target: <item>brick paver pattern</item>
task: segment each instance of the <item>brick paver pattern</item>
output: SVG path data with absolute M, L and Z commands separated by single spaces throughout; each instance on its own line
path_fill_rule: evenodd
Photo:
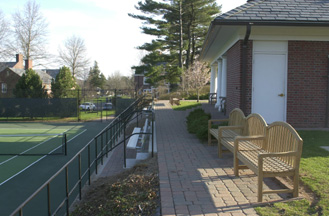
M 202 143 L 196 136 L 187 132 L 186 125 L 186 117 L 189 111 L 173 111 L 168 101 L 159 101 L 155 103 L 156 123 L 156 137 L 158 149 L 158 157 L 161 203 L 161 215 L 257 215 L 252 204 L 257 203 L 257 176 L 248 170 L 240 171 L 240 177 L 235 177 L 233 173 L 233 155 L 230 153 L 225 153 L 222 159 L 217 157 L 217 146 L 207 146 L 206 142 Z M 264 195 L 264 201 L 270 201 L 284 199 L 276 194 L 274 195 Z M 277 188 L 278 184 L 269 178 L 264 185 L 265 190 L 268 187 Z

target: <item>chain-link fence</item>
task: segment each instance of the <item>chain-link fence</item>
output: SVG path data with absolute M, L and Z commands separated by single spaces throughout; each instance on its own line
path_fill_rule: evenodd
M 118 90 L 114 89 L 102 90 L 99 89 L 95 90 L 86 89 L 64 90 L 53 92 L 46 90 L 42 92 L 32 89 L 16 91 L 14 90 L 6 89 L 6 92 L 1 92 L 0 97 L 0 120 L 8 120 L 11 118 L 26 118 L 33 119 L 40 118 L 44 119 L 55 118 L 69 118 L 79 121 L 95 119 L 107 119 L 107 117 L 119 113 L 131 104 L 136 96 L 135 91 L 131 89 Z

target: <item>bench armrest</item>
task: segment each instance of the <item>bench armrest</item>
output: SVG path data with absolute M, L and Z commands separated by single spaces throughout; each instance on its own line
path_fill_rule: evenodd
M 261 153 L 258 155 L 258 159 L 261 160 L 265 159 L 263 158 L 272 157 L 280 157 L 289 156 L 293 156 L 297 157 L 298 156 L 298 152 L 294 152 L 288 151 L 290 152 L 284 152 L 268 153 Z
M 234 149 L 235 151 L 239 151 L 239 141 L 245 141 L 260 140 L 265 140 L 266 137 L 262 135 L 256 135 L 252 136 L 236 136 L 234 140 Z
M 229 119 L 212 119 L 208 120 L 208 129 L 212 128 L 211 127 L 211 123 L 214 122 L 222 122 L 229 121 Z

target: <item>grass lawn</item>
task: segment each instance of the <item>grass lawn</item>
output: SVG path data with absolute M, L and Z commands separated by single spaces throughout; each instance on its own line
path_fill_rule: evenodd
M 101 118 L 101 112 L 90 112 L 80 111 L 80 116 L 82 121 L 86 121 L 90 120 L 97 119 Z M 106 111 L 103 111 L 102 116 L 104 119 L 106 116 L 110 116 L 115 114 L 115 110 L 110 110 Z
M 300 170 L 300 176 L 301 182 L 312 190 L 318 198 L 312 201 L 302 200 L 285 203 L 278 203 L 268 207 L 259 207 L 255 210 L 261 215 L 329 215 L 329 152 L 319 147 L 322 146 L 329 146 L 329 131 L 298 131 L 304 142 Z
M 194 107 L 201 106 L 201 103 L 200 102 L 192 101 L 182 101 L 181 99 L 180 104 L 181 105 L 174 105 L 172 106 L 173 110 L 178 111 L 182 111 L 193 108 Z

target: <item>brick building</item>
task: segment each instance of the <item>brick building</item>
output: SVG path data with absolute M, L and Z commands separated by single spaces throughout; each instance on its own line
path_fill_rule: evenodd
M 211 24 L 201 54 L 201 60 L 211 63 L 212 71 L 210 93 L 217 93 L 217 97 L 226 97 L 227 113 L 237 107 L 241 108 L 247 115 L 253 112 L 260 113 L 268 123 L 276 121 L 286 121 L 296 127 L 328 127 L 329 116 L 329 84 L 328 80 L 329 70 L 329 18 L 328 14 L 329 8 L 329 0 L 250 0 L 245 4 L 236 8 L 214 19 Z M 220 107 L 220 99 L 215 106 Z
M 15 87 L 18 81 L 23 74 L 27 69 L 32 69 L 32 60 L 23 60 L 23 55 L 19 54 L 16 54 L 16 61 L 14 62 L 0 62 L 0 88 L 1 86 L 0 94 L 0 98 L 8 98 L 13 97 L 13 90 Z M 50 93 L 51 85 L 51 81 L 54 77 L 55 80 L 57 74 L 59 73 L 59 69 L 34 69 L 35 72 L 39 75 L 44 87 L 44 88 L 48 90 L 48 93 Z
M 146 76 L 145 78 L 144 74 L 135 74 L 134 76 L 134 80 L 135 90 L 138 94 L 142 94 L 143 92 L 146 93 L 151 93 L 153 88 L 151 86 L 149 83 L 145 82 L 146 80 Z

